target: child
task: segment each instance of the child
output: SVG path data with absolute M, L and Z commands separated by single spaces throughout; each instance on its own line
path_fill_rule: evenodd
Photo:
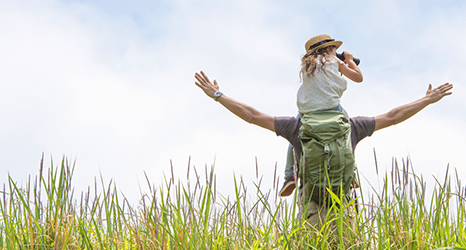
M 336 57 L 336 50 L 341 46 L 342 42 L 333 40 L 329 35 L 318 35 L 308 40 L 305 45 L 307 53 L 302 58 L 301 70 L 300 75 L 302 83 L 297 94 L 297 104 L 299 112 L 298 117 L 301 118 L 303 114 L 315 111 L 326 110 L 336 110 L 342 112 L 348 117 L 347 113 L 340 104 L 340 99 L 348 84 L 342 74 L 354 82 L 362 82 L 363 78 L 362 73 L 354 61 L 351 53 L 343 52 L 345 62 Z M 289 196 L 294 190 L 296 186 L 296 180 L 293 169 L 294 162 L 294 158 L 291 145 L 290 144 L 287 155 L 287 161 L 285 171 L 285 182 L 279 193 L 281 197 Z

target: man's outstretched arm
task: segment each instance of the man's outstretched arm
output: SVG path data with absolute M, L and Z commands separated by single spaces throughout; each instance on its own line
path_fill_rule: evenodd
M 449 91 L 453 88 L 453 84 L 446 83 L 432 90 L 432 85 L 429 84 L 429 86 L 425 96 L 413 102 L 393 109 L 387 113 L 375 117 L 375 131 L 400 123 L 411 117 L 427 106 L 440 100 L 444 97 L 453 93 Z
M 231 112 L 245 121 L 249 123 L 254 124 L 272 131 L 275 132 L 274 121 L 274 117 L 263 113 L 257 110 L 250 106 L 237 101 L 236 100 L 225 95 L 222 95 L 216 100 Z M 206 75 L 201 71 L 200 73 L 196 73 L 195 77 L 198 81 L 194 83 L 203 90 L 207 96 L 213 98 L 215 93 L 219 91 L 219 87 L 215 79 L 213 84 Z

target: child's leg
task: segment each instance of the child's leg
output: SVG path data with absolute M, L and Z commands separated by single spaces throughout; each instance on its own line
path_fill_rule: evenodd
M 280 189 L 279 194 L 280 197 L 286 197 L 292 194 L 294 190 L 296 187 L 296 180 L 294 172 L 294 155 L 293 150 L 294 152 L 292 145 L 290 144 L 288 148 L 287 155 L 287 157 L 285 169 L 285 181 L 282 188 Z
M 334 108 L 332 110 L 340 111 L 341 112 L 349 119 L 348 113 L 346 111 L 340 104 L 338 105 Z
M 291 195 L 293 192 L 296 186 L 296 179 L 294 171 L 294 168 L 295 160 L 293 147 L 290 143 L 287 152 L 287 158 L 285 168 L 285 180 L 284 184 L 282 188 L 279 192 L 280 197 L 285 197 Z M 302 114 L 298 113 L 297 118 L 301 118 Z
M 294 168 L 295 160 L 293 151 L 293 147 L 290 143 L 288 149 L 287 153 L 287 157 L 285 169 L 285 179 L 287 179 L 294 176 Z M 304 116 L 303 115 L 302 113 L 298 113 L 297 118 L 300 119 Z
M 294 170 L 293 168 L 294 164 L 294 160 L 293 147 L 290 143 L 288 148 L 287 155 L 287 156 L 284 175 L 285 179 L 287 179 L 294 176 Z

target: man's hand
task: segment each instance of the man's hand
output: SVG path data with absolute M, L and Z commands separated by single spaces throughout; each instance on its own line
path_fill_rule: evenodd
M 447 92 L 453 88 L 453 85 L 449 83 L 446 83 L 434 89 L 432 89 L 432 85 L 430 83 L 426 94 L 426 98 L 428 98 L 430 102 L 430 103 L 434 103 L 440 100 L 444 97 L 453 93 L 451 92 Z
M 219 91 L 219 87 L 215 79 L 213 83 L 210 82 L 210 81 L 203 71 L 200 71 L 200 73 L 195 73 L 195 78 L 199 81 L 194 83 L 203 90 L 209 97 L 213 98 L 215 93 L 218 91 Z

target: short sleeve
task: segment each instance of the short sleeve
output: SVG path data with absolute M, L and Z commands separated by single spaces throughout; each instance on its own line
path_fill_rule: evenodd
M 300 140 L 298 137 L 299 133 L 299 129 L 301 125 L 300 120 L 299 118 L 291 117 L 275 117 L 274 121 L 275 127 L 275 131 L 277 135 L 283 137 L 288 140 L 295 149 L 295 150 L 298 155 L 301 154 L 301 149 L 302 149 Z
M 290 117 L 275 117 L 274 121 L 275 125 L 275 131 L 277 136 L 279 136 L 283 137 L 293 144 L 296 139 L 298 139 L 298 135 L 299 131 L 300 121 L 298 118 Z
M 351 139 L 353 150 L 353 152 L 355 148 L 358 143 L 364 138 L 372 135 L 375 129 L 375 118 L 373 117 L 365 117 L 359 116 L 354 118 L 350 118 L 351 132 Z

